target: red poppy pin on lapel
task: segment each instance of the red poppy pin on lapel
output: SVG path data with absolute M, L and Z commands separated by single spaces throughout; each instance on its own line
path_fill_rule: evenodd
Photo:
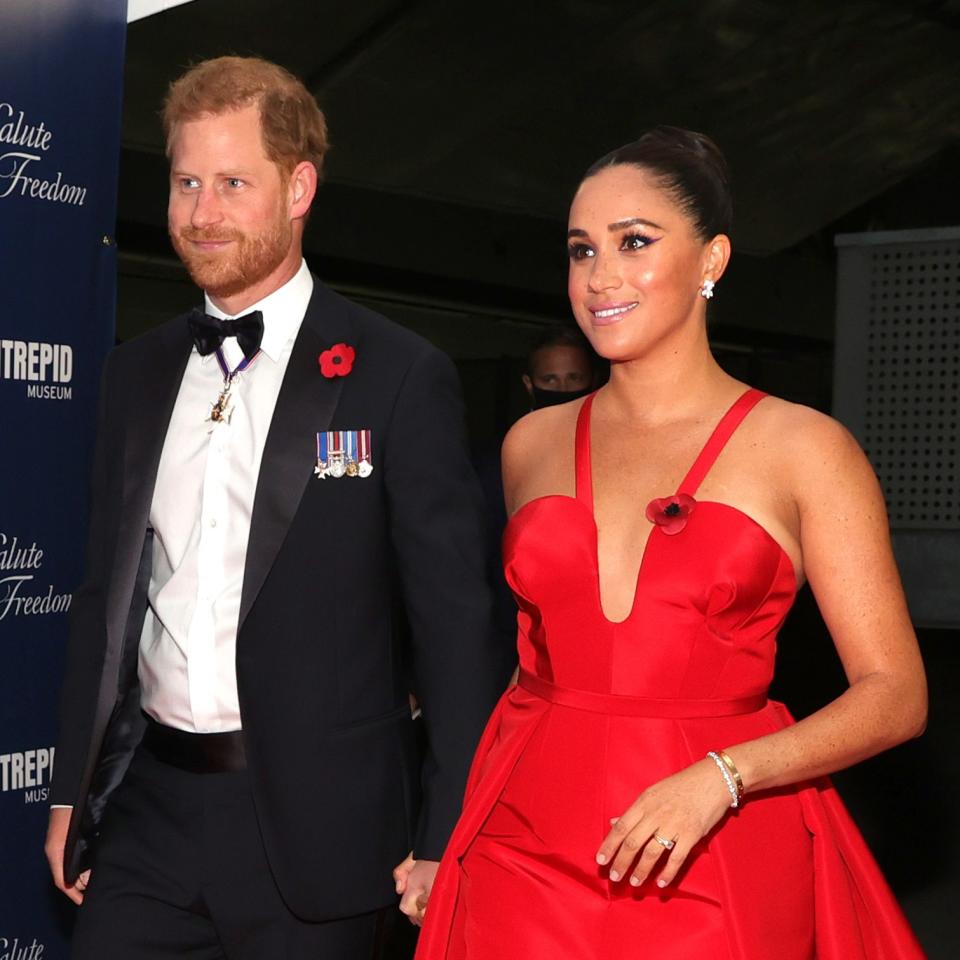
M 318 361 L 321 373 L 328 378 L 348 375 L 352 369 L 356 354 L 353 347 L 345 343 L 339 343 L 319 354 Z

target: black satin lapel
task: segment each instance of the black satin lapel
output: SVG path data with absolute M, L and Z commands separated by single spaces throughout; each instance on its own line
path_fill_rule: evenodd
M 329 300 L 329 291 L 318 284 L 297 337 L 278 398 L 261 461 L 247 549 L 238 628 L 242 625 L 260 591 L 295 515 L 316 461 L 316 434 L 329 429 L 346 377 L 325 378 L 320 372 L 317 359 L 320 353 L 338 342 L 357 343 L 343 308 Z
M 182 324 L 177 322 L 167 328 L 160 337 L 147 365 L 139 372 L 137 393 L 131 400 L 125 447 L 123 505 L 116 555 L 117 562 L 108 609 L 108 627 L 111 641 L 120 642 L 125 628 L 144 538 L 147 529 L 160 458 L 169 422 L 192 346 L 184 317 Z

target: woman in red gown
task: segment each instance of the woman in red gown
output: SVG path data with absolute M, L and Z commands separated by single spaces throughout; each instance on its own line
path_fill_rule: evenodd
M 576 319 L 598 353 L 612 362 L 611 382 L 586 400 L 533 412 L 514 427 L 503 445 L 504 486 L 511 519 L 503 541 L 507 576 L 519 604 L 519 673 L 494 713 L 476 756 L 463 811 L 429 898 L 417 960 L 539 960 L 655 957 L 659 960 L 874 960 L 923 956 L 868 849 L 826 776 L 920 733 L 926 721 L 926 693 L 922 665 L 890 548 L 883 497 L 867 460 L 844 427 L 820 413 L 754 391 L 722 372 L 707 347 L 706 305 L 730 257 L 730 203 L 724 160 L 707 137 L 673 128 L 659 128 L 594 164 L 576 192 L 569 220 L 569 293 Z M 803 581 L 810 583 L 850 681 L 845 694 L 796 724 L 783 706 L 765 698 L 773 673 L 777 633 Z

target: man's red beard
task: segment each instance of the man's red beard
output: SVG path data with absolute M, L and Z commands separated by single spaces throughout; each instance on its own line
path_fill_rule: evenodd
M 225 298 L 234 296 L 257 285 L 269 276 L 283 261 L 289 252 L 292 240 L 292 224 L 281 215 L 270 229 L 256 235 L 248 235 L 239 230 L 218 228 L 200 229 L 188 225 L 176 233 L 170 233 L 172 244 L 197 285 L 212 297 Z M 231 241 L 231 245 L 224 250 L 208 253 L 199 250 L 192 244 L 197 241 L 204 242 Z

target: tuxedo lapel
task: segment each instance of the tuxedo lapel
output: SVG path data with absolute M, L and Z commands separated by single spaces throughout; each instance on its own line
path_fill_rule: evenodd
M 316 434 L 329 429 L 346 377 L 326 378 L 320 373 L 318 355 L 340 341 L 357 347 L 357 332 L 348 314 L 346 304 L 314 278 L 314 291 L 292 351 L 276 405 L 262 456 L 251 521 L 241 598 L 238 631 L 260 591 L 295 515 L 316 461 Z
M 185 315 L 176 319 L 161 330 L 145 364 L 133 373 L 137 378 L 136 394 L 137 402 L 130 408 L 124 455 L 123 505 L 116 552 L 116 567 L 111 582 L 111 593 L 108 599 L 107 621 L 110 643 L 117 648 L 122 640 L 142 553 L 160 458 L 169 422 L 192 346 Z

